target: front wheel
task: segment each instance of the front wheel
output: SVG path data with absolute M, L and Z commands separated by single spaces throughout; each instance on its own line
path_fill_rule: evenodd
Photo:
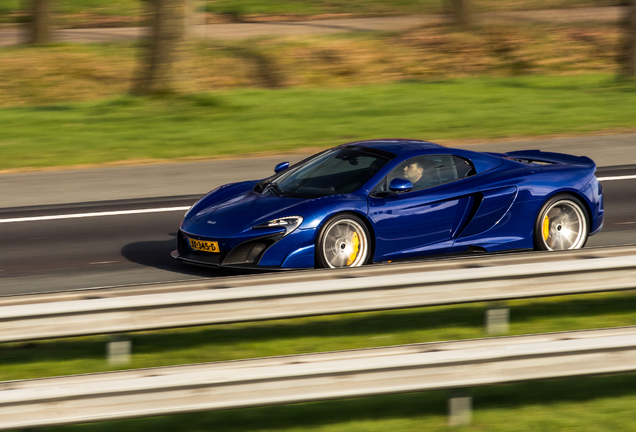
M 583 203 L 578 199 L 569 195 L 557 195 L 546 202 L 539 213 L 535 223 L 534 242 L 535 250 L 564 250 L 579 249 L 583 247 L 587 240 L 589 231 L 587 214 Z
M 336 216 L 328 221 L 321 229 L 317 238 L 316 247 L 316 267 L 329 268 L 356 267 L 366 264 L 369 258 L 370 252 L 370 248 L 369 233 L 364 223 L 356 216 L 347 214 L 345 215 Z

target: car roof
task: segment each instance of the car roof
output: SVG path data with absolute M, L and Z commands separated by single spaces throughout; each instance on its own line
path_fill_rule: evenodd
M 441 145 L 425 141 L 406 139 L 375 139 L 371 140 L 359 141 L 346 144 L 342 146 L 350 146 L 371 148 L 387 152 L 397 155 L 411 152 L 415 150 L 438 150 L 446 147 Z
M 426 141 L 407 139 L 373 139 L 375 140 L 359 141 L 346 144 L 339 147 L 345 147 L 347 146 L 372 149 L 377 152 L 381 152 L 390 157 L 394 156 L 399 160 L 405 160 L 409 158 L 433 154 L 452 154 L 469 159 L 476 169 L 477 173 L 481 173 L 499 166 L 503 163 L 502 155 L 493 154 L 448 148 L 444 146 Z

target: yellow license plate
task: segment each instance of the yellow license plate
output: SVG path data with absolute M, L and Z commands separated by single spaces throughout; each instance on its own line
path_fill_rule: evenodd
M 189 238 L 189 242 L 192 249 L 199 250 L 199 251 L 219 253 L 220 251 L 219 247 L 218 242 L 212 241 L 201 241 Z

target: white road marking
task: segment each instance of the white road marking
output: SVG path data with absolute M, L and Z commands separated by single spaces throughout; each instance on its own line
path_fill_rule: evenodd
M 116 263 L 119 261 L 103 261 L 101 262 L 92 262 L 88 264 L 90 265 L 105 264 Z
M 0 223 L 24 222 L 37 221 L 56 220 L 80 218 L 110 216 L 125 215 L 151 213 L 179 211 L 187 211 L 191 206 L 184 206 L 182 207 L 171 207 L 148 209 L 117 211 L 104 212 L 58 215 L 32 217 L 0 219 Z M 622 176 L 602 177 L 596 178 L 600 181 L 627 180 L 630 179 L 636 179 L 636 175 L 630 175 L 628 176 Z
M 608 181 L 621 180 L 636 179 L 636 175 L 630 175 L 626 176 L 618 176 L 604 177 L 600 177 L 596 179 L 599 181 Z
M 617 225 L 623 225 L 636 224 L 636 222 L 624 222 L 620 223 L 614 223 Z
M 109 216 L 126 215 L 163 212 L 180 211 L 187 211 L 191 206 L 184 206 L 182 207 L 171 207 L 147 209 L 130 210 L 89 213 L 84 213 L 60 215 L 29 217 L 4 219 L 0 219 L 0 223 L 26 222 L 35 221 L 57 220 L 66 219 Z

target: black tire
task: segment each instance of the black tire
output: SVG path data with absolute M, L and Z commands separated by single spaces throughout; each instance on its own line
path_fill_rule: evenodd
M 365 224 L 359 217 L 352 214 L 347 213 L 334 216 L 324 224 L 317 235 L 315 251 L 317 268 L 331 268 L 354 267 L 360 266 L 366 264 L 370 261 L 372 248 L 369 232 Z
M 585 205 L 577 197 L 567 194 L 558 194 L 546 201 L 536 219 L 534 229 L 534 250 L 562 250 L 579 249 L 585 246 L 589 235 L 590 224 L 588 214 Z

